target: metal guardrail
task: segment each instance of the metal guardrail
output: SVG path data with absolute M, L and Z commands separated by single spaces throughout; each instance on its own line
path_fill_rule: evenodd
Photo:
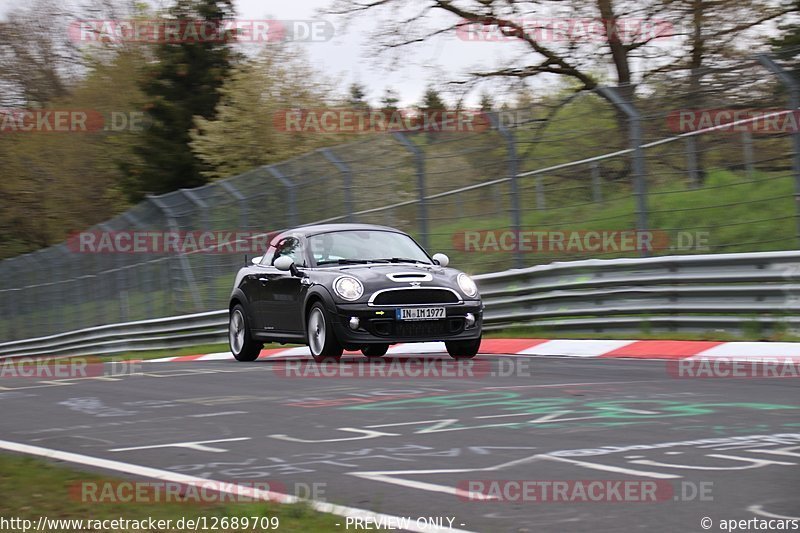
M 718 330 L 735 332 L 746 331 L 762 335 L 800 328 L 800 251 L 670 256 L 647 258 L 579 261 L 556 263 L 475 276 L 486 306 L 485 329 L 493 330 L 522 325 L 547 330 L 582 333 L 671 331 L 688 333 Z M 142 350 L 167 349 L 204 343 L 226 342 L 227 337 L 227 310 L 100 326 L 37 338 L 0 343 L 0 358 L 21 356 L 109 354 Z

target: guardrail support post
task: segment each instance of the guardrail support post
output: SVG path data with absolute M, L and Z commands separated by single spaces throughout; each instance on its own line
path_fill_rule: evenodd
M 354 218 L 353 213 L 354 211 L 352 193 L 352 170 L 336 155 L 328 148 L 323 148 L 320 151 L 325 158 L 342 174 L 343 179 L 344 199 L 346 214 L 346 222 L 353 222 Z
M 647 191 L 645 171 L 644 154 L 641 147 L 643 139 L 641 124 L 641 115 L 631 102 L 628 102 L 618 94 L 614 87 L 598 87 L 596 91 L 608 100 L 629 118 L 629 142 L 633 149 L 632 162 L 634 192 L 636 200 L 636 228 L 638 232 L 648 231 L 648 220 Z M 646 256 L 650 255 L 648 250 L 642 248 L 639 255 Z
M 758 54 L 757 60 L 771 72 L 776 75 L 785 87 L 788 93 L 788 105 L 790 112 L 797 114 L 800 107 L 800 84 L 790 73 L 785 70 L 778 64 L 767 54 Z M 792 134 L 793 152 L 792 167 L 795 180 L 795 192 L 794 196 L 796 209 L 796 234 L 799 243 L 800 241 L 800 129 L 796 129 Z
M 203 306 L 198 287 L 195 280 L 190 264 L 185 254 L 181 252 L 178 255 L 178 259 L 186 283 L 193 300 L 195 308 L 199 311 L 203 309 Z M 146 198 L 151 201 L 158 209 L 162 211 L 167 219 L 170 230 L 179 233 L 179 228 L 171 208 L 157 197 L 149 194 Z
M 517 176 L 519 173 L 519 160 L 516 148 L 516 141 L 513 133 L 507 129 L 497 113 L 489 113 L 490 119 L 500 135 L 507 141 L 508 165 L 511 199 L 511 225 L 516 237 L 516 243 L 514 254 L 514 263 L 516 268 L 523 268 L 525 263 L 522 251 L 519 245 L 522 227 L 520 203 L 520 196 L 518 187 Z M 537 209 L 540 201 L 544 201 L 543 193 L 540 189 L 540 176 L 536 176 L 536 189 Z
M 416 166 L 417 184 L 418 200 L 419 204 L 418 213 L 418 226 L 420 230 L 422 246 L 427 250 L 429 245 L 428 232 L 428 222 L 426 198 L 425 185 L 425 159 L 424 154 L 420 148 L 408 139 L 408 137 L 401 132 L 393 132 L 394 137 L 414 156 Z
M 298 225 L 296 199 L 296 185 L 290 180 L 278 169 L 274 166 L 265 166 L 264 168 L 283 184 L 287 191 L 287 200 L 289 204 L 288 208 L 289 216 L 289 227 L 295 227 Z

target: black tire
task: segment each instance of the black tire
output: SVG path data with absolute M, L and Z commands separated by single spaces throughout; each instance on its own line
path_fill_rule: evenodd
M 306 338 L 312 356 L 316 362 L 335 361 L 339 361 L 343 352 L 343 347 L 339 342 L 334 333 L 329 317 L 321 303 L 315 302 L 311 307 L 306 318 Z
M 479 350 L 481 342 L 481 337 L 476 338 L 478 339 L 462 341 L 453 341 L 445 342 L 447 351 L 452 358 L 457 359 L 470 359 L 476 356 Z
M 370 358 L 378 358 L 384 356 L 387 352 L 390 344 L 370 344 L 364 346 L 361 350 L 362 354 Z
M 252 338 L 247 316 L 243 307 L 239 303 L 232 308 L 229 317 L 229 346 L 236 360 L 245 362 L 249 361 L 253 361 L 257 359 L 264 345 L 256 341 Z

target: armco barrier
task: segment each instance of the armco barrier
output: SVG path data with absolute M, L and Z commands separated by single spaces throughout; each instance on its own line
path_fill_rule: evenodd
M 486 306 L 485 329 L 493 330 L 522 325 L 548 330 L 580 333 L 669 331 L 690 333 L 718 330 L 767 336 L 772 333 L 800 329 L 800 251 L 671 256 L 631 259 L 591 260 L 557 263 L 475 276 Z M 223 342 L 227 339 L 227 310 L 107 325 L 0 344 L 0 358 L 17 356 L 109 354 L 141 350 L 167 349 L 204 343 Z

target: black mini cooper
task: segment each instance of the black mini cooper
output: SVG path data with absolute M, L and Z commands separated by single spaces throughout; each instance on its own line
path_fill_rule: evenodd
M 391 344 L 402 342 L 444 341 L 448 352 L 453 358 L 472 358 L 480 347 L 483 307 L 476 285 L 468 275 L 447 266 L 448 258 L 443 254 L 430 255 L 409 235 L 393 228 L 360 224 L 330 224 L 303 227 L 283 232 L 272 239 L 266 253 L 238 271 L 229 303 L 229 340 L 232 353 L 238 361 L 255 361 L 265 342 L 307 344 L 315 361 L 340 358 L 344 349 L 359 350 L 368 357 L 383 357 Z

